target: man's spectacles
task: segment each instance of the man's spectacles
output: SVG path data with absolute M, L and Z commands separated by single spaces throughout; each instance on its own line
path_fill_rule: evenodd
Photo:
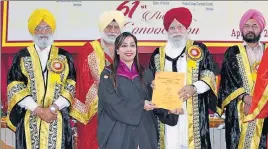
M 246 25 L 248 24 L 244 25 L 244 29 L 249 30 L 251 28 L 254 30 L 258 30 L 259 27 L 255 24 L 251 26 L 252 25 Z
M 48 33 L 52 31 L 51 27 L 47 26 L 43 27 L 38 26 L 37 28 L 36 26 L 35 32 L 38 33 Z

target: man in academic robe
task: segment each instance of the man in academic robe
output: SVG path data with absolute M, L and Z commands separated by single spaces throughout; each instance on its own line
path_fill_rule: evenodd
M 257 10 L 251 9 L 245 12 L 240 21 L 240 30 L 244 41 L 242 44 L 229 47 L 225 53 L 221 73 L 221 81 L 220 83 L 218 105 L 221 109 L 221 115 L 225 111 L 225 125 L 226 129 L 225 132 L 227 149 L 262 149 L 266 148 L 266 137 L 267 132 L 264 128 L 268 126 L 268 121 L 263 118 L 256 119 L 252 116 L 259 113 L 254 111 L 254 113 L 249 115 L 248 116 L 251 105 L 254 104 L 251 110 L 255 109 L 257 104 L 252 102 L 252 98 L 256 80 L 258 68 L 264 52 L 265 45 L 259 41 L 266 24 L 263 14 Z M 262 94 L 264 90 L 259 90 L 259 84 L 257 87 L 260 92 L 256 94 L 257 98 L 263 97 L 267 98 L 266 94 Z M 258 77 L 263 78 L 258 73 Z M 258 107 L 257 111 L 261 109 Z M 263 102 L 259 104 L 263 104 Z
M 179 8 L 174 8 L 166 12 L 164 19 L 164 27 L 168 35 L 168 39 L 166 45 L 155 50 L 151 56 L 149 68 L 155 73 L 163 71 L 185 73 L 185 86 L 180 89 L 178 87 L 179 96 L 178 100 L 184 100 L 183 105 L 183 112 L 179 116 L 178 122 L 176 126 L 172 126 L 159 124 L 160 134 L 160 149 L 186 149 L 203 148 L 210 149 L 211 147 L 209 131 L 209 107 L 216 112 L 216 105 L 217 101 L 216 92 L 216 73 L 217 67 L 212 58 L 207 48 L 204 44 L 188 39 L 188 34 L 187 30 L 192 21 L 192 14 L 187 8 L 181 7 Z
M 52 13 L 45 9 L 35 9 L 28 20 L 28 28 L 33 38 L 34 45 L 21 49 L 15 56 L 11 67 L 8 73 L 8 78 L 7 82 L 8 86 L 8 110 L 7 123 L 10 128 L 16 132 L 16 149 L 57 149 L 72 149 L 72 132 L 70 124 L 69 108 L 75 95 L 75 81 L 76 75 L 73 60 L 70 54 L 63 49 L 53 46 L 53 37 L 56 26 L 56 21 Z
M 263 126 L 263 133 L 264 135 L 267 134 L 266 139 L 266 149 L 268 149 L 268 127 L 267 123 L 268 113 L 268 66 L 267 68 L 268 60 L 268 51 L 266 47 L 266 50 L 265 50 L 260 64 L 257 73 L 257 77 L 256 82 L 252 99 L 252 103 L 250 109 L 249 114 L 246 116 L 244 121 L 251 121 L 255 119 L 265 119 L 265 122 Z
M 116 38 L 121 32 L 124 26 L 124 16 L 122 12 L 118 11 L 104 11 L 100 16 L 98 25 L 101 36 L 101 38 L 97 40 L 91 42 L 87 42 L 83 47 L 80 52 L 78 56 L 79 57 L 78 62 L 77 83 L 77 96 L 75 100 L 71 109 L 71 116 L 76 119 L 81 123 L 77 123 L 78 131 L 78 148 L 93 149 L 98 149 L 97 132 L 97 115 L 98 99 L 97 94 L 100 74 L 104 68 L 112 63 L 112 59 L 114 51 L 114 43 Z

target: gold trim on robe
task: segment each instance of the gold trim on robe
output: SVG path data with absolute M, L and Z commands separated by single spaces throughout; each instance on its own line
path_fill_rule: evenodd
M 217 90 L 216 81 L 216 77 L 214 73 L 208 70 L 203 70 L 205 71 L 201 71 L 201 74 L 200 79 L 203 81 L 208 85 L 209 85 L 210 89 L 212 90 L 216 97 L 217 97 Z
M 49 66 L 47 66 L 48 70 L 48 74 L 47 85 L 45 85 L 42 73 L 42 69 L 38 54 L 33 44 L 32 46 L 27 48 L 30 56 L 22 57 L 20 61 L 20 65 L 22 73 L 26 76 L 28 81 L 27 86 L 23 83 L 18 81 L 14 81 L 10 83 L 8 87 L 9 94 L 14 96 L 10 96 L 9 109 L 9 113 L 15 105 L 19 101 L 27 96 L 31 96 L 36 103 L 42 107 L 49 107 L 55 100 L 59 98 L 64 90 L 66 90 L 66 95 L 72 94 L 74 97 L 75 91 L 75 81 L 71 80 L 66 80 L 69 72 L 69 67 L 66 56 L 57 54 L 59 51 L 57 47 L 52 46 L 48 62 L 54 60 L 61 63 L 63 67 L 62 71 L 53 71 L 49 69 Z M 62 142 L 62 131 L 63 121 L 61 112 L 59 110 L 58 113 L 57 120 L 50 123 L 46 123 L 29 110 L 26 111 L 24 118 L 24 124 L 26 143 L 27 149 L 35 148 L 37 147 L 41 149 L 54 148 L 61 148 Z M 20 90 L 16 93 L 12 91 L 16 84 L 19 88 L 20 86 Z M 8 118 L 8 124 L 14 131 L 15 128 Z M 65 84 L 71 84 L 72 88 L 68 87 L 73 90 L 68 90 Z M 65 98 L 71 102 L 72 97 Z
M 159 145 L 160 149 L 165 149 L 165 138 L 164 140 L 165 132 L 165 124 L 160 122 L 159 120 L 159 128 L 160 126 L 159 131 L 160 137 L 159 142 L 160 144 Z M 164 71 L 165 59 L 165 46 L 161 47 L 159 49 L 159 62 L 160 70 L 156 70 L 159 72 Z
M 72 103 L 74 98 L 75 98 L 75 90 L 76 82 L 70 79 L 67 79 L 66 83 L 62 91 L 61 95 L 65 98 L 71 103 Z
M 249 149 L 253 149 L 258 148 L 262 131 L 262 128 L 264 120 L 262 119 L 258 119 L 248 122 L 244 122 L 245 115 L 243 110 L 244 108 L 244 103 L 241 101 L 239 101 L 237 107 L 239 118 L 239 124 L 241 132 L 239 142 L 238 148 Z M 244 87 L 246 92 L 252 96 L 254 88 L 254 83 L 256 78 L 252 78 L 252 73 L 250 65 L 246 51 L 245 47 L 242 44 L 238 46 L 239 48 L 240 53 L 241 54 L 237 55 L 237 60 L 239 65 L 240 71 L 240 75 L 241 73 L 243 81 L 243 85 Z
M 240 99 L 237 104 L 237 108 L 239 119 L 239 127 L 241 132 L 239 140 L 238 148 L 249 149 L 253 149 L 258 148 L 262 131 L 262 128 L 264 120 L 262 119 L 254 119 L 256 120 L 251 119 L 251 121 L 247 122 L 245 122 L 246 118 L 248 118 L 251 116 L 246 117 L 244 114 L 244 102 Z M 216 109 L 222 114 L 224 109 L 229 103 L 240 95 L 246 92 L 252 96 L 254 90 L 254 84 L 256 77 L 253 77 L 250 65 L 245 47 L 242 44 L 238 46 L 240 52 L 241 53 L 236 55 L 237 60 L 239 67 L 239 72 L 241 75 L 243 82 L 243 88 L 240 88 L 236 90 L 227 97 L 223 102 L 221 109 Z
M 25 82 L 16 81 L 14 81 L 8 85 L 7 89 L 8 103 L 9 101 L 8 110 L 7 120 L 6 121 L 8 126 L 14 131 L 16 131 L 16 127 L 12 124 L 9 118 L 10 117 L 9 114 L 15 105 L 19 102 L 26 97 L 30 95 L 30 93 L 27 87 L 24 83 Z
M 47 87 L 45 97 L 46 100 L 44 100 L 43 105 L 44 107 L 48 107 L 53 104 L 54 101 L 59 98 L 60 94 L 61 96 L 62 89 L 65 85 L 65 81 L 62 80 L 66 80 L 69 69 L 67 61 L 65 57 L 60 55 L 58 55 L 58 48 L 54 47 L 52 47 L 50 55 L 48 62 L 55 60 L 56 61 L 57 60 L 61 61 L 64 65 L 64 71 L 57 73 L 58 72 L 48 71 L 47 84 Z M 41 121 L 40 132 L 40 138 L 42 138 L 42 141 L 40 141 L 40 148 L 44 149 L 47 148 L 55 148 L 57 143 L 62 141 L 62 115 L 60 114 L 57 116 L 57 120 L 52 122 L 53 123 L 48 123 L 44 121 Z M 50 65 L 48 67 L 47 65 L 49 71 Z M 54 133 L 56 130 L 57 134 Z M 60 113 L 59 111 L 57 112 Z
M 187 101 L 188 122 L 188 148 L 191 149 L 201 148 L 201 144 L 199 122 L 198 96 L 196 95 L 188 100 Z M 199 55 L 201 56 L 196 59 L 191 59 L 189 55 L 187 55 L 187 79 L 187 85 L 193 84 L 191 83 L 198 81 L 199 63 L 202 59 L 204 55 Z M 165 46 L 159 48 L 159 64 L 155 64 L 160 66 L 160 70 L 157 70 L 157 72 L 162 71 L 164 71 L 165 59 Z M 160 149 L 164 149 L 165 148 L 164 137 L 165 132 L 163 123 L 159 122 L 160 124 Z M 186 44 L 187 54 L 189 49 L 196 48 L 200 48 L 195 45 L 193 45 L 193 41 L 192 40 L 188 40 Z M 210 80 L 207 84 L 211 84 L 211 86 L 216 86 L 214 85 L 216 84 L 213 85 L 212 84 Z M 199 51 L 202 52 L 204 51 Z M 216 79 L 215 82 L 216 83 Z
M 88 55 L 88 67 L 90 68 L 92 76 L 94 80 L 94 82 L 89 89 L 87 94 L 86 97 L 85 103 L 83 103 L 77 99 L 74 100 L 74 103 L 71 109 L 70 114 L 70 115 L 82 123 L 85 124 L 97 113 L 98 102 L 98 98 L 97 93 L 98 89 L 99 77 L 105 66 L 105 54 L 102 48 L 100 43 L 97 40 L 90 43 L 95 51 Z
M 42 105 L 43 97 L 44 99 L 45 89 L 44 80 L 42 74 L 42 66 L 41 68 L 39 57 L 34 46 L 31 46 L 27 48 L 30 55 L 30 57 L 25 57 L 21 60 L 23 60 L 22 64 L 24 65 L 22 68 L 22 72 L 26 72 L 26 75 L 28 79 L 28 85 L 30 86 L 29 88 L 31 92 L 33 100 L 39 105 Z M 31 146 L 40 146 L 39 135 L 39 131 L 41 119 L 33 114 L 31 111 L 27 110 L 24 119 L 24 123 L 26 142 L 26 146 L 31 149 Z
M 237 89 L 227 97 L 227 98 L 223 100 L 222 107 L 221 107 L 218 109 L 217 110 L 218 114 L 221 115 L 222 115 L 225 107 L 226 106 L 233 100 L 235 99 L 240 95 L 244 93 L 245 93 L 245 89 L 244 88 L 240 88 L 238 89 Z
M 199 128 L 199 116 L 198 99 L 198 95 L 194 95 L 186 101 L 187 103 L 188 123 L 188 148 L 191 149 L 201 149 L 200 126 Z M 187 53 L 187 72 L 186 76 L 187 76 L 186 80 L 186 84 L 189 85 L 190 85 L 195 82 L 198 81 L 199 63 L 203 58 L 203 56 L 199 57 L 199 59 L 192 59 L 190 54 L 189 56 L 189 53 L 191 53 L 190 49 L 192 49 L 193 45 L 193 41 L 188 40 L 186 45 Z M 202 50 L 199 52 L 203 52 Z

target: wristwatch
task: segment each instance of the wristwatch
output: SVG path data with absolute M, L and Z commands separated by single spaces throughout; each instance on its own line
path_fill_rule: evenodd
M 57 114 L 57 110 L 56 109 L 53 105 L 49 107 L 50 110 L 53 114 Z

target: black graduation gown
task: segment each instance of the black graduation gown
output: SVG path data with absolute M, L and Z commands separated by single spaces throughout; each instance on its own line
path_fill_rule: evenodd
M 188 138 L 188 146 L 200 148 L 205 149 L 210 149 L 211 147 L 209 129 L 209 109 L 217 113 L 217 97 L 216 80 L 216 76 L 219 72 L 218 66 L 217 66 L 207 48 L 204 44 L 194 41 L 188 40 L 185 49 L 186 56 L 187 62 L 187 77 L 191 76 L 192 83 L 196 81 L 202 81 L 207 84 L 211 88 L 206 93 L 200 94 L 192 99 L 187 100 L 187 109 L 190 108 L 191 111 L 196 112 L 192 118 L 188 114 L 188 119 L 193 119 L 193 125 L 188 124 L 189 129 Z M 153 53 L 151 57 L 149 67 L 155 75 L 156 72 L 164 71 L 164 65 L 165 59 L 172 59 L 165 55 L 165 47 L 161 47 L 156 49 Z M 160 140 L 161 144 L 160 144 L 159 148 L 164 149 L 164 128 L 160 122 L 159 124 L 159 130 L 161 135 Z M 201 53 L 201 57 L 191 55 L 192 49 L 199 49 L 199 53 Z M 197 68 L 190 68 L 195 71 L 189 74 L 189 69 L 190 63 L 194 63 L 198 64 Z M 177 65 L 177 61 L 174 60 L 172 64 L 173 66 L 173 72 L 176 72 Z M 194 101 L 198 101 L 195 103 L 188 103 Z M 162 62 L 163 66 L 160 66 Z M 189 78 L 186 79 L 189 80 Z
M 225 123 L 225 129 L 226 145 L 227 149 L 235 149 L 239 148 L 239 144 L 241 135 L 241 123 L 240 119 L 244 113 L 243 108 L 239 108 L 243 103 L 238 97 L 245 92 L 250 94 L 251 89 L 254 89 L 249 85 L 249 81 L 248 75 L 251 70 L 248 70 L 249 66 L 248 58 L 247 58 L 245 49 L 242 45 L 243 55 L 240 51 L 239 46 L 233 46 L 228 48 L 224 56 L 224 59 L 222 65 L 221 75 L 221 79 L 218 98 L 218 107 L 222 108 L 222 113 L 225 107 L 225 116 L 226 114 Z M 266 136 L 267 138 L 267 131 L 268 123 L 267 119 L 263 122 L 263 126 L 260 132 L 261 137 L 259 139 L 260 141 L 258 149 L 266 149 L 267 141 Z M 251 135 L 244 135 L 244 142 L 248 141 L 251 142 L 251 138 L 248 137 Z M 243 58 L 244 59 L 246 63 L 243 62 Z M 254 135 L 258 133 L 253 132 Z M 258 124 L 256 123 L 257 128 Z M 258 129 L 253 128 L 256 130 Z M 246 148 L 248 147 L 243 147 Z
M 70 124 L 69 108 L 63 108 L 58 114 L 58 119 L 49 124 L 41 120 L 30 111 L 20 107 L 18 103 L 26 97 L 28 96 L 32 96 L 34 101 L 43 107 L 47 107 L 60 96 L 62 96 L 67 99 L 70 103 L 75 93 L 75 83 L 76 75 L 73 60 L 70 54 L 66 51 L 60 48 L 52 47 L 49 56 L 50 60 L 64 60 L 64 69 L 60 74 L 56 74 L 48 69 L 46 86 L 43 81 L 44 79 L 39 58 L 34 46 L 30 46 L 19 51 L 15 56 L 11 67 L 8 73 L 8 93 L 9 107 L 7 121 L 8 126 L 16 132 L 16 149 L 37 148 L 43 149 L 46 148 L 51 148 L 72 149 L 72 132 Z M 58 80 L 52 77 L 59 77 L 61 74 L 61 80 L 56 83 L 50 80 Z
M 98 141 L 100 149 L 137 149 L 139 144 L 140 149 L 157 149 L 157 119 L 155 115 L 157 115 L 162 122 L 171 125 L 176 125 L 178 119 L 178 115 L 168 114 L 168 110 L 161 109 L 157 109 L 153 111 L 148 111 L 144 110 L 144 100 L 151 100 L 151 94 L 152 90 L 150 86 L 153 77 L 151 71 L 145 71 L 144 76 L 144 80 L 145 86 L 142 86 L 141 82 L 139 77 L 136 77 L 132 80 L 123 76 L 117 76 L 117 83 L 118 85 L 116 89 L 114 89 L 112 80 L 106 77 L 110 75 L 110 70 L 107 68 L 105 68 L 100 77 L 100 81 L 98 95 L 99 99 L 98 108 Z

